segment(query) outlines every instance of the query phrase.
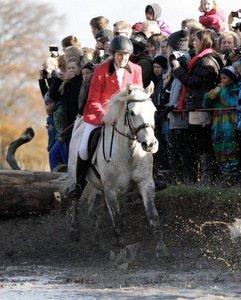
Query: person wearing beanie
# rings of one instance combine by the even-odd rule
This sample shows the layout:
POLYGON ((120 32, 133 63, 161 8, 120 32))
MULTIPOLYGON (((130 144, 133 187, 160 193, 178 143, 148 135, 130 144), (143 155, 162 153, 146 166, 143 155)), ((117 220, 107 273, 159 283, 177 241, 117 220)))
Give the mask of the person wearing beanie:
POLYGON ((179 79, 173 74, 172 63, 172 59, 178 59, 181 65, 185 68, 190 58, 188 51, 188 34, 184 29, 171 34, 167 40, 167 56, 170 66, 168 79, 169 93, 169 98, 163 109, 161 116, 164 122, 167 118, 169 123, 168 156, 170 168, 171 179, 174 185, 179 182, 188 183, 188 179, 190 176, 189 157, 188 140, 189 136, 188 123, 188 112, 175 112, 172 110, 177 110, 183 87, 183 85, 179 79))
POLYGON ((153 76, 152 74, 151 81, 153 82, 155 87, 152 97, 151 97, 154 104, 157 107, 157 109, 160 104, 160 94, 163 89, 163 75, 167 72, 168 68, 168 63, 166 57, 160 55, 156 57, 155 57, 153 61, 153 76))
POLYGON ((155 75, 160 75, 158 74, 159 73, 163 73, 163 71, 167 71, 168 67, 168 65, 167 58, 161 55, 159 55, 155 57, 153 61, 153 70, 155 75), (159 72, 157 73, 156 69, 154 68, 156 67, 159 66, 160 69, 159 72))
POLYGON ((153 3, 146 6, 145 11, 146 20, 155 21, 156 21, 160 29, 160 33, 164 35, 166 37, 168 37, 171 33, 169 26, 161 19, 160 20, 161 14, 161 9, 160 5, 156 3, 153 3))
POLYGON ((231 66, 227 66, 225 67, 220 70, 221 80, 221 85, 225 86, 230 84, 232 80, 233 83, 237 83, 238 81, 238 75, 235 69, 231 66), (222 74, 224 75, 226 76, 222 76, 222 74))
POLYGON ((188 32, 185 30, 181 30, 173 33, 168 37, 167 44, 173 49, 171 50, 178 51, 187 51, 188 49, 188 45, 189 41, 188 32))
POLYGON ((215 108, 219 109, 228 108, 223 110, 217 110, 213 112, 212 133, 212 139, 213 139, 215 155, 220 166, 222 173, 226 173, 231 174, 237 172, 237 168, 239 164, 239 159, 238 155, 236 142, 235 138, 236 120, 236 110, 230 108, 237 107, 238 103, 238 97, 239 91, 238 82, 238 78, 237 74, 235 70, 232 66, 221 68, 220 73, 220 77, 221 81, 219 86, 205 94, 204 98, 203 107, 206 108, 215 108))
POLYGON ((134 24, 133 23, 132 30, 132 34, 139 33, 137 32, 142 32, 144 27, 143 22, 138 22, 134 24))

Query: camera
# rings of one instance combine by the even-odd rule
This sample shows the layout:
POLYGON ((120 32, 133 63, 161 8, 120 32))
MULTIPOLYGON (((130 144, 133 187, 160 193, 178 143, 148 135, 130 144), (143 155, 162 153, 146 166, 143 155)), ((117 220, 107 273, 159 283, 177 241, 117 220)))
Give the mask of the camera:
POLYGON ((54 45, 50 45, 49 48, 50 54, 51 52, 51 57, 57 58, 59 56, 58 51, 58 47, 54 45))
POLYGON ((187 57, 187 53, 184 51, 174 51, 171 55, 170 53, 169 60, 170 65, 173 69, 173 66, 172 61, 176 59, 176 61, 177 59, 182 67, 186 67, 187 62, 188 58, 187 57))
POLYGON ((241 18, 241 12, 239 11, 232 11, 231 13, 232 17, 237 18, 241 18))
POLYGON ((235 30, 237 30, 241 31, 241 22, 239 22, 235 24, 235 26, 231 27, 235 30))
POLYGON ((235 48, 234 50, 234 54, 240 56, 241 56, 241 45, 239 48, 235 48))
POLYGON ((233 51, 229 49, 224 52, 224 57, 226 60, 230 58, 235 55, 238 56, 240 56, 241 58, 241 47, 237 47, 239 48, 234 48, 234 49, 233 51))

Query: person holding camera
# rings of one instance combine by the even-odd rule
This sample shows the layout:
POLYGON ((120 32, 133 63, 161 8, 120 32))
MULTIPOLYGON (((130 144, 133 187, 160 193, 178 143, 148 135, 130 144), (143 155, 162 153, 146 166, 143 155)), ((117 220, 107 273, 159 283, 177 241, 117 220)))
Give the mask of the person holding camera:
POLYGON ((58 59, 55 57, 47 57, 42 64, 42 68, 39 73, 39 78, 38 83, 39 81, 39 86, 42 96, 44 97, 47 92, 48 91, 53 79, 53 78, 59 70, 58 67, 58 59))
POLYGON ((240 46, 240 42, 239 38, 235 32, 231 31, 225 31, 220 35, 218 40, 219 52, 222 55, 223 59, 225 65, 232 65, 236 58, 235 57, 233 54, 235 54, 235 49, 238 49, 240 46))
POLYGON ((208 112, 195 110, 202 109, 204 94, 214 88, 219 82, 219 72, 222 66, 223 68, 223 63, 216 49, 216 35, 212 30, 207 29, 196 32, 194 45, 196 49, 196 55, 191 59, 186 68, 183 68, 178 60, 174 59, 172 62, 173 66, 173 70, 175 77, 179 79, 185 88, 182 95, 182 107, 189 111, 189 120, 188 118, 190 134, 190 156, 189 160, 192 173, 192 179, 195 183, 200 179, 198 169, 202 156, 204 155, 205 160, 203 177, 204 175, 208 181, 213 176, 217 175, 217 170, 212 141, 211 130, 211 118, 208 112))
POLYGON ((188 33, 185 29, 179 31, 175 32, 169 36, 167 49, 168 59, 170 67, 171 77, 170 95, 168 103, 165 106, 162 113, 162 116, 165 120, 168 116, 169 124, 169 136, 167 148, 169 162, 170 166, 171 178, 174 183, 183 181, 187 179, 188 181, 189 173, 189 147, 188 149, 189 141, 188 120, 186 112, 174 112, 178 107, 183 87, 180 81, 173 73, 173 60, 178 60, 180 64, 184 68, 186 68, 187 62, 191 59, 188 51, 189 39, 188 33))
POLYGON ((92 62, 96 64, 100 63, 106 60, 110 55, 109 50, 109 46, 111 41, 113 37, 113 33, 111 30, 107 29, 103 29, 96 34, 96 46, 94 56, 92 62))

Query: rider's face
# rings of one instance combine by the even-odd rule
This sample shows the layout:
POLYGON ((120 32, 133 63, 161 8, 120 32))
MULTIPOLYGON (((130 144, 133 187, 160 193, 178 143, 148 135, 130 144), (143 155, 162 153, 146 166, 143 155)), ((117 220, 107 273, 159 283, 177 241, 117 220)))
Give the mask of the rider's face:
POLYGON ((114 55, 114 61, 117 67, 122 68, 126 66, 129 60, 130 54, 126 52, 115 52, 114 55))

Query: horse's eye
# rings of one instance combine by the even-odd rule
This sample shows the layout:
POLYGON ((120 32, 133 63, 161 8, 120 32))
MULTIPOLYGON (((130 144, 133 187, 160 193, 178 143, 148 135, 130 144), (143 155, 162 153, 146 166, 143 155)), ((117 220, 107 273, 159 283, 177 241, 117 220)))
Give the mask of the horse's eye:
POLYGON ((130 115, 133 116, 137 115, 135 114, 134 111, 130 111, 130 115))

